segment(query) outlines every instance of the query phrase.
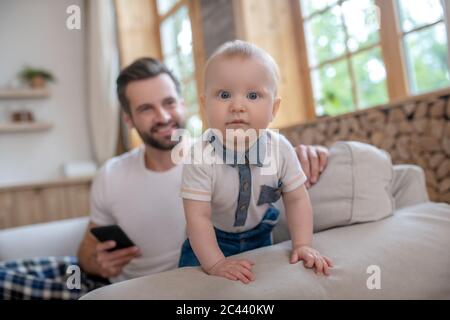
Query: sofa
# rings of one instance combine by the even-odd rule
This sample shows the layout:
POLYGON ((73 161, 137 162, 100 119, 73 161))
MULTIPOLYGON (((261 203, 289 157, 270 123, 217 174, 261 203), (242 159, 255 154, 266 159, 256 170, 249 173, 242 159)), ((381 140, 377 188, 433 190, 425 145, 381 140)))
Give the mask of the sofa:
MULTIPOLYGON (((113 284, 88 293, 81 299, 450 299, 450 205, 443 203, 433 203, 428 201, 423 170, 415 165, 387 165, 389 161, 383 154, 375 160, 381 163, 367 161, 367 150, 358 150, 359 146, 341 145, 341 149, 353 149, 344 158, 352 160, 344 165, 343 157, 330 155, 330 162, 318 184, 310 190, 315 220, 313 245, 334 261, 334 267, 329 277, 318 276, 310 269, 306 269, 300 264, 289 264, 290 243, 285 220, 281 220, 274 232, 274 245, 239 254, 255 262, 254 273, 257 280, 248 285, 206 275, 197 267, 181 268, 113 284), (337 178, 337 167, 333 170, 333 164, 342 168, 348 166, 353 174, 344 170, 341 179, 352 181, 352 188, 329 188, 337 178), (352 201, 340 200, 338 205, 331 203, 346 196, 345 191, 351 195, 352 201), (327 201, 318 201, 315 197, 327 193, 327 201), (338 215, 339 211, 346 215, 350 213, 350 219, 338 215), (366 186, 355 183, 367 179, 366 186), (377 170, 367 170, 373 167, 377 170)), ((50 255, 74 255, 88 223, 88 218, 73 219, 0 231, 0 261, 50 255)))

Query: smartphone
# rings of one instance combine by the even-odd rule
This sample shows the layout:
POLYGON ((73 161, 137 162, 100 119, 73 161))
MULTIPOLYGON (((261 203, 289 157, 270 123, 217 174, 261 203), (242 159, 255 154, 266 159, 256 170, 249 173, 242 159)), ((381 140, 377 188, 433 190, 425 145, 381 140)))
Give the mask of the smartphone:
POLYGON ((135 245, 121 228, 117 225, 110 225, 108 226, 103 226, 91 228, 90 232, 93 234, 98 241, 103 242, 112 240, 116 242, 116 246, 113 248, 106 251, 112 251, 127 248, 135 245))

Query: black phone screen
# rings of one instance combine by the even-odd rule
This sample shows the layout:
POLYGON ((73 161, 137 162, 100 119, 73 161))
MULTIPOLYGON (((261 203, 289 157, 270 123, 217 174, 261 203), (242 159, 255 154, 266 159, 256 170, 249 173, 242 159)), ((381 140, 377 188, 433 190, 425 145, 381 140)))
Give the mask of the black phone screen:
POLYGON ((119 225, 111 225, 107 226, 95 227, 90 230, 92 234, 96 237, 98 241, 103 242, 112 240, 116 242, 116 245, 117 246, 107 251, 112 251, 116 250, 130 247, 135 245, 126 234, 119 225))

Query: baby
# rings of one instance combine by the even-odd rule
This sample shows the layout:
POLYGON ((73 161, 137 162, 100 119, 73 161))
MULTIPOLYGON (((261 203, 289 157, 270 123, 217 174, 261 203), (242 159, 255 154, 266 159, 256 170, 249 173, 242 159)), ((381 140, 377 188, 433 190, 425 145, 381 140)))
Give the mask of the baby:
POLYGON ((304 184, 306 179, 293 148, 284 137, 267 128, 279 109, 281 99, 277 96, 278 68, 271 56, 263 50, 249 43, 237 40, 223 45, 208 59, 205 70, 205 94, 201 98, 210 129, 205 132, 205 140, 199 142, 203 148, 211 147, 213 161, 184 164, 181 193, 186 217, 188 238, 183 245, 179 263, 179 267, 200 265, 206 273, 248 283, 255 279, 252 270, 254 263, 246 259, 227 258, 232 255, 272 244, 272 230, 278 219, 279 211, 272 205, 282 196, 292 242, 291 264, 302 260, 306 268, 314 268, 316 273, 328 274, 333 262, 311 247, 313 226, 311 204, 304 184), (276 170, 269 170, 271 165, 276 170))

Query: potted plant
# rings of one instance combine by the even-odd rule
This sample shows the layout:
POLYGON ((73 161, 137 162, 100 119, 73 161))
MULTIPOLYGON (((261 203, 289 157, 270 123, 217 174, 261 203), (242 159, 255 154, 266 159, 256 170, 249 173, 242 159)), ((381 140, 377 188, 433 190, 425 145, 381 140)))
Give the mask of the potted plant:
POLYGON ((25 67, 20 73, 20 78, 26 82, 33 88, 45 88, 47 82, 55 81, 55 79, 51 72, 47 71, 47 70, 29 67, 25 67))

